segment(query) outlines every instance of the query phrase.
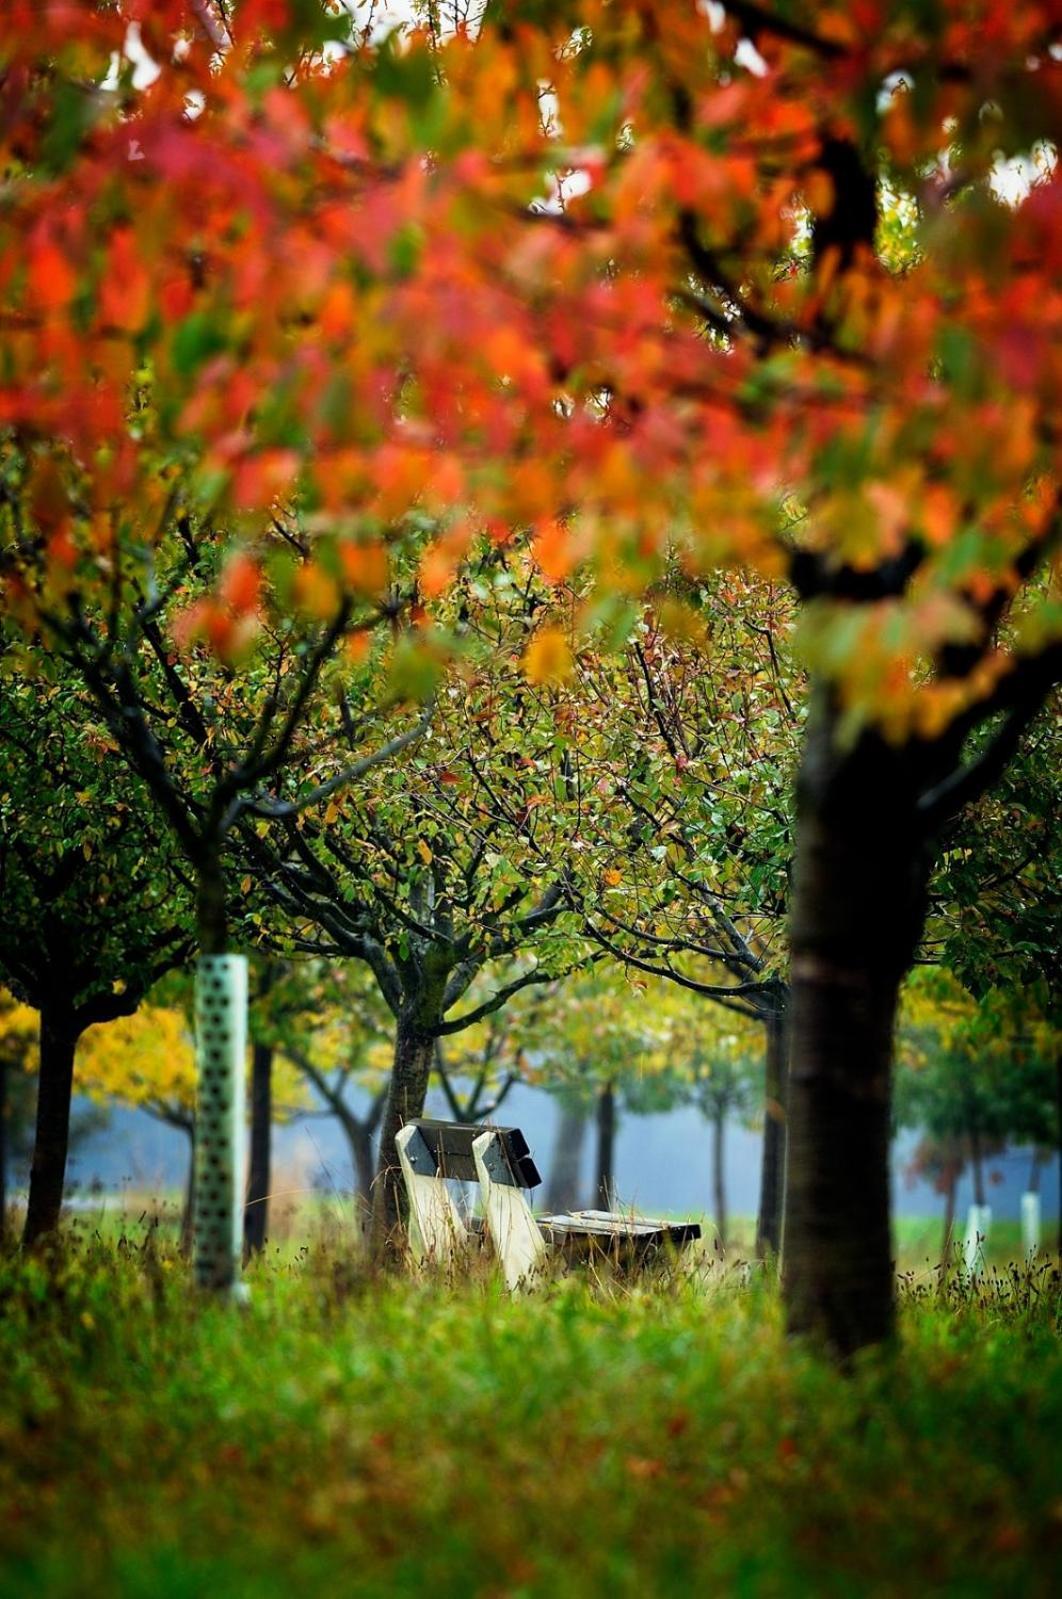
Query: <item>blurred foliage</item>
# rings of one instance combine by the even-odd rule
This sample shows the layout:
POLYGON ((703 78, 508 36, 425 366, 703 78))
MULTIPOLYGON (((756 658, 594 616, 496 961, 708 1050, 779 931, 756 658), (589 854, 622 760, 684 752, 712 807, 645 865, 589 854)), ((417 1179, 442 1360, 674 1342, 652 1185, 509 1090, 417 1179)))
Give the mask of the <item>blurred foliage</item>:
POLYGON ((923 1591, 969 1595, 1049 1594, 1062 1540, 1060 1277, 1048 1269, 968 1286, 960 1278, 926 1278, 903 1295, 904 1350, 863 1360, 845 1382, 807 1349, 784 1342, 773 1289, 720 1289, 708 1298, 676 1283, 595 1289, 574 1278, 544 1295, 512 1302, 491 1283, 453 1289, 360 1277, 345 1252, 253 1267, 251 1306, 239 1315, 192 1297, 185 1268, 169 1254, 130 1241, 119 1252, 88 1244, 48 1262, 0 1259, 0 1586, 13 1599, 101 1594, 172 1599, 210 1591, 254 1599, 301 1593, 561 1596, 720 1593, 792 1596, 909 1593, 913 1571, 923 1591))

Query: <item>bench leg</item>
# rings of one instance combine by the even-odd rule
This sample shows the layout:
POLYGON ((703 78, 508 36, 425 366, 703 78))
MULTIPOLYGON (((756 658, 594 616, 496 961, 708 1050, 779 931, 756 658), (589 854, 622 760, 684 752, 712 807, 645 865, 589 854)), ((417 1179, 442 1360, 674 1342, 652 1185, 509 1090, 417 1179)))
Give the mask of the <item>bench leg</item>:
POLYGON ((472 1146, 474 1161, 483 1193, 488 1226, 501 1264, 507 1287, 512 1292, 532 1285, 542 1268, 548 1253, 547 1245, 521 1190, 507 1181, 496 1180, 496 1176, 508 1177, 507 1168, 501 1164, 505 1159, 494 1133, 488 1131, 475 1139, 472 1146))

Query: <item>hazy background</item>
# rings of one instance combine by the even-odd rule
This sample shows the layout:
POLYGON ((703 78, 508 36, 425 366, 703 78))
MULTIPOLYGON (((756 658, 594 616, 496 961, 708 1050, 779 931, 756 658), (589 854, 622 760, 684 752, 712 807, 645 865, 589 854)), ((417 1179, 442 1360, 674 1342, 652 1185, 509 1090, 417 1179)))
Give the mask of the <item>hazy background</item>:
MULTIPOLYGON (((616 1151, 616 1177, 620 1202, 647 1211, 711 1211, 710 1129, 695 1110, 687 1109, 639 1117, 621 1114, 616 1151)), ((184 1183, 187 1154, 187 1139, 140 1111, 115 1107, 105 1125, 81 1140, 71 1159, 70 1188, 95 1184, 114 1191, 129 1186, 143 1193, 176 1188, 184 1183)), ((352 1177, 344 1137, 333 1119, 315 1117, 274 1127, 274 1189, 300 1185, 343 1196, 351 1193, 352 1177)), ((556 1103, 544 1090, 520 1086, 511 1091, 495 1120, 522 1128, 544 1178, 548 1178, 558 1112, 556 1103)), ((732 1215, 754 1215, 758 1197, 760 1136, 737 1125, 727 1129, 728 1202, 732 1215)), ((1017 1219, 1029 1169, 1029 1151, 1014 1150, 986 1161, 987 1196, 995 1217, 1017 1219)), ((895 1208, 899 1214, 931 1216, 943 1213, 943 1199, 926 1182, 909 1183, 903 1172, 918 1135, 905 1131, 894 1145, 893 1182, 895 1208)), ((1055 1161, 1042 1172, 1041 1189, 1045 1218, 1058 1213, 1058 1166, 1055 1161)), ((594 1141, 591 1126, 584 1151, 584 1204, 592 1204, 594 1141)), ((971 1198, 969 1174, 959 1185, 957 1214, 961 1217, 971 1198)), ((440 1094, 431 1092, 426 1115, 448 1116, 440 1094)), ((25 1173, 15 1170, 14 1180, 24 1181, 25 1173)))

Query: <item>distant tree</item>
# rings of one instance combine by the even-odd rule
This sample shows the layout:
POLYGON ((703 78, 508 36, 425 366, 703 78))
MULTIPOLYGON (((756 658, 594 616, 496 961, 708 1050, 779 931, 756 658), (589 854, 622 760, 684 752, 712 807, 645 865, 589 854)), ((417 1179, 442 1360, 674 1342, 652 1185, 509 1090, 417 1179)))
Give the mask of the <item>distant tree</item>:
POLYGON ((945 1200, 944 1243, 946 1249, 953 1229, 956 1185, 968 1164, 972 1175, 974 1204, 986 1204, 985 1168, 987 1159, 1014 1141, 1043 1144, 1055 1141, 1054 1064, 1058 1035, 1030 1003, 999 989, 975 998, 945 969, 923 968, 907 984, 902 1014, 895 1114, 898 1125, 919 1128, 923 1135, 911 1164, 911 1173, 928 1175, 945 1200))
MULTIPOLYGON (((187 1169, 180 1223, 180 1241, 185 1252, 191 1249, 194 1218, 194 1193, 197 1081, 194 1032, 190 1014, 190 983, 161 984, 161 993, 169 1003, 145 1003, 133 1014, 87 1029, 76 1053, 75 1085, 78 1091, 100 1103, 118 1101, 142 1111, 175 1130, 187 1140, 187 1169)), ((288 1068, 280 1073, 276 1110, 278 1118, 297 1114, 304 1102, 298 1077, 288 1068)))
POLYGON ((392 1018, 369 971, 355 962, 334 963, 305 958, 278 964, 276 977, 258 1011, 257 1026, 263 1043, 298 1072, 311 1100, 300 1116, 328 1115, 336 1119, 348 1144, 354 1187, 362 1216, 367 1218, 371 1209, 374 1172, 374 1141, 386 1103, 393 1028, 392 1018))
POLYGON ((746 1024, 705 1026, 709 1019, 701 1005, 685 1018, 675 1017, 671 1027, 668 1048, 676 1063, 673 1067, 685 1089, 684 1098, 699 1110, 711 1128, 714 1213, 720 1244, 725 1247, 729 1238, 729 1213, 725 1156, 726 1125, 734 1120, 749 1123, 764 1117, 763 1064, 755 1055, 755 1035, 746 1024))
POLYGON ((0 988, 0 1246, 7 1240, 8 1171, 11 1157, 19 1158, 29 1147, 28 1134, 32 1112, 32 1071, 35 1064, 39 1039, 38 1018, 32 1009, 16 1000, 6 989, 0 988))

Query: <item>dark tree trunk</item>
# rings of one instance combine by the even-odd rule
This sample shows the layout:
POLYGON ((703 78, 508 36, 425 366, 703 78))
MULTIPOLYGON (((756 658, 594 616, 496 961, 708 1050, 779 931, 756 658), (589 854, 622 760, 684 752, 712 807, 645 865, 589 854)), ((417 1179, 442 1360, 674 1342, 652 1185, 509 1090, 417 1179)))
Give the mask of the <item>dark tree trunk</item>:
POLYGON ((74 1060, 79 1029, 72 1013, 45 1007, 40 1016, 40 1058, 35 1139, 31 1170, 27 1212, 23 1236, 24 1247, 32 1247, 44 1236, 55 1231, 59 1224, 68 1152, 74 1060))
POLYGON ((194 1126, 183 1126, 189 1143, 188 1165, 185 1186, 185 1191, 180 1222, 179 1247, 181 1255, 186 1258, 191 1258, 194 1245, 195 1175, 195 1165, 196 1147, 194 1126))
POLYGON ((0 1056, 0 1247, 6 1242, 7 1230, 7 1089, 9 1067, 7 1060, 0 1056))
POLYGON ((547 1211, 554 1214, 578 1208, 580 1203, 580 1183, 583 1151, 588 1121, 586 1111, 580 1106, 562 1101, 544 1203, 547 1211))
POLYGON ((1062 1257, 1062 1049, 1056 1055, 1056 1134, 1059 1171, 1059 1198, 1056 1247, 1057 1253, 1062 1257))
POLYGON ((265 1243, 268 1221, 268 1200, 271 1184, 272 1084, 274 1052, 272 1046, 256 1041, 252 1053, 251 1120, 249 1176, 244 1215, 244 1255, 248 1257, 261 1252, 265 1243))
POLYGON ((945 1190, 945 1204, 942 1245, 942 1260, 946 1261, 950 1260, 954 1228, 958 1171, 952 1166, 948 1171, 945 1190))
POLYGON ((614 1085, 609 1081, 598 1095, 597 1116, 597 1160, 595 1189, 597 1207, 610 1211, 615 1205, 614 1156, 616 1124, 616 1102, 614 1085))
POLYGON ((766 1025, 765 1107, 760 1195, 757 1225, 756 1250, 759 1258, 780 1254, 782 1244, 785 1182, 787 1096, 788 1092, 788 1026, 785 1011, 769 1016, 766 1025))
POLYGON ((725 1153, 725 1112, 721 1109, 716 1109, 713 1114, 713 1173, 715 1216, 720 1246, 725 1248, 728 1234, 728 1222, 726 1192, 725 1153))
POLYGON ((890 1227, 889 1158, 893 1027, 900 981, 911 961, 924 920, 926 867, 915 807, 917 789, 910 757, 870 732, 845 745, 837 736, 837 716, 820 693, 813 706, 800 772, 791 930, 792 957, 787 1182, 783 1276, 787 1325, 792 1333, 814 1333, 842 1356, 889 1337, 894 1329, 894 1282, 890 1227))
POLYGON ((204 955, 218 955, 227 953, 228 932, 225 877, 220 854, 220 844, 208 841, 201 849, 197 863, 197 934, 200 953, 204 955))
POLYGON ((1042 1160, 1041 1151, 1035 1148, 1031 1160, 1027 1188, 1027 1192, 1039 1193, 1041 1188, 1042 1160))
POLYGON ((373 1257, 382 1261, 399 1259, 406 1212, 405 1196, 395 1142, 396 1136, 406 1121, 422 1115, 434 1057, 434 1035, 408 1014, 400 1014, 397 1025, 394 1058, 387 1104, 384 1114, 373 1194, 371 1238, 373 1257))

